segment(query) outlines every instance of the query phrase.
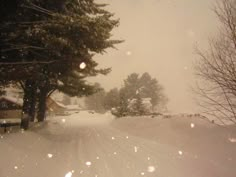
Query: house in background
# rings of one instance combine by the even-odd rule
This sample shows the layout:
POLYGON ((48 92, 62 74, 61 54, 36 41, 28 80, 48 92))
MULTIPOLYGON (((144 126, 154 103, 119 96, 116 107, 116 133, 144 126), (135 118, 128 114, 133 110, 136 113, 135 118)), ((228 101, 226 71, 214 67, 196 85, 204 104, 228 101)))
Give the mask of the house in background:
MULTIPOLYGON (((143 105, 141 105, 145 113, 146 114, 153 112, 152 111, 152 107, 151 98, 141 98, 141 102, 142 100, 141 104, 143 105)), ((129 99, 128 102, 128 108, 130 112, 135 113, 138 111, 135 109, 137 109, 135 105, 136 105, 137 101, 137 99, 135 98, 133 99, 129 99)))
POLYGON ((58 102, 53 99, 54 98, 48 97, 47 100, 47 111, 49 115, 65 115, 67 114, 66 110, 67 110, 66 106, 61 103, 58 102))
POLYGON ((7 96, 19 99, 23 99, 23 94, 24 94, 22 90, 18 88, 15 88, 11 86, 9 87, 4 89, 5 91, 5 96, 7 96))
POLYGON ((10 86, 4 89, 5 93, 4 95, 0 96, 0 119, 3 119, 21 118, 21 115, 23 103, 22 97, 23 99, 23 92, 21 89, 10 86))
MULTIPOLYGON (((12 94, 9 91, 9 94, 5 95, 0 97, 0 119, 4 119, 21 118, 23 102, 23 100, 21 97, 17 97, 17 93, 16 95, 12 94), (13 96, 8 96, 11 95, 13 96)), ((70 105, 66 106, 63 104, 59 102, 54 100, 54 99, 50 97, 48 98, 47 99, 46 105, 47 107, 47 114, 50 115, 67 115, 69 114, 79 112, 77 111, 81 110, 81 107, 77 105, 70 105)))
POLYGON ((22 99, 21 99, 15 97, 5 96, 1 96, 0 99, 0 119, 15 118, 21 118, 22 107, 23 103, 22 99))

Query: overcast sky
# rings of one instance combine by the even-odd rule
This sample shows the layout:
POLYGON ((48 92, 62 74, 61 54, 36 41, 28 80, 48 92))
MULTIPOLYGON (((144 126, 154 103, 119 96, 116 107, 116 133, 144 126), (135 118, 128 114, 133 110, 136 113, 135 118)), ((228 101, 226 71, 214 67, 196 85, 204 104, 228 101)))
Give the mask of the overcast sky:
POLYGON ((194 45, 198 44, 201 47, 206 47, 207 41, 209 37, 214 35, 217 30, 217 20, 215 15, 212 10, 213 5, 215 0, 99 0, 99 2, 109 2, 108 10, 115 13, 115 17, 120 18, 120 26, 113 31, 115 39, 125 39, 124 43, 117 45, 118 50, 107 50, 107 53, 101 56, 97 56, 96 59, 102 67, 112 67, 112 72, 106 76, 98 76, 95 80, 101 83, 106 90, 116 87, 120 87, 123 83, 123 81, 130 73, 135 72, 139 73, 148 72, 154 77, 164 86, 166 94, 170 100, 168 106, 169 110, 173 112, 196 112, 196 106, 193 100, 193 96, 190 90, 190 86, 194 84, 193 63, 197 57, 194 53, 194 45))

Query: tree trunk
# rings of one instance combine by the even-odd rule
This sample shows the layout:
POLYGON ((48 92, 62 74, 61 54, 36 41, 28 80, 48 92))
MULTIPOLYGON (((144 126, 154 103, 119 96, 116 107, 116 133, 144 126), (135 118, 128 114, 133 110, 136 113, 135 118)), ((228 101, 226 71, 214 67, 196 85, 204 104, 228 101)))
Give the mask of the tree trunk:
POLYGON ((35 105, 36 100, 33 99, 35 93, 34 92, 35 82, 31 80, 26 80, 25 83, 24 95, 23 102, 22 115, 21 124, 21 128, 26 129, 24 130, 28 129, 29 123, 29 122, 32 118, 32 114, 35 112, 32 108, 33 105, 35 105))
POLYGON ((32 91, 31 104, 29 112, 30 117, 30 121, 33 122, 34 122, 35 118, 36 110, 37 94, 37 86, 35 82, 32 88, 32 91))
POLYGON ((43 122, 45 120, 46 116, 46 107, 47 93, 48 93, 46 89, 45 88, 41 88, 40 90, 39 97, 38 110, 37 119, 39 122, 43 122))

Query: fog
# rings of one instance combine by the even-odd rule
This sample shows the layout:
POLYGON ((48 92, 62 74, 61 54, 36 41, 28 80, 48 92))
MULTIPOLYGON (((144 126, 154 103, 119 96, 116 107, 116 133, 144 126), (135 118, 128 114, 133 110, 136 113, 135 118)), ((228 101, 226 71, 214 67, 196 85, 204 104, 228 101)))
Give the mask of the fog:
POLYGON ((165 87, 165 92, 169 99, 168 109, 173 113, 182 112, 197 112, 197 107, 193 98, 194 96, 190 88, 194 85, 195 81, 194 75, 193 64, 197 57, 194 53, 194 46, 198 45, 201 49, 207 46, 208 39, 216 33, 218 28, 216 17, 212 9, 214 4, 214 0, 124 0, 101 0, 98 2, 105 2, 111 4, 106 8, 115 13, 115 18, 120 18, 120 26, 113 31, 114 39, 122 39, 126 41, 116 47, 119 50, 110 49, 103 55, 95 57, 101 67, 112 67, 112 72, 106 76, 99 76, 91 80, 99 82, 106 90, 116 87, 120 87, 123 83, 123 81, 130 73, 135 72, 139 73, 148 72, 160 82, 165 87))

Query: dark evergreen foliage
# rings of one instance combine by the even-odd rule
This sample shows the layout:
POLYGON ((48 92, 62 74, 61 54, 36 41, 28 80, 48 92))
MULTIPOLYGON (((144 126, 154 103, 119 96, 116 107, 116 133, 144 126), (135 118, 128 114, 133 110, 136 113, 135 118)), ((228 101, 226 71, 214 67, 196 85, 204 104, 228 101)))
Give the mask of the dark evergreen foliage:
POLYGON ((113 88, 115 89, 111 89, 108 93, 107 91, 104 101, 104 108, 107 110, 112 110, 110 109, 114 108, 118 107, 120 103, 120 99, 119 90, 117 88, 113 88))
MULTIPOLYGON (((111 68, 97 69, 97 63, 93 60, 93 56, 97 53, 104 53, 106 48, 115 46, 113 45, 122 41, 111 40, 111 30, 118 25, 119 21, 112 19, 113 14, 103 9, 104 4, 98 4, 91 0, 28 0, 14 1, 6 0, 1 4, 2 20, 0 27, 1 33, 0 43, 1 47, 0 70, 0 77, 5 79, 0 83, 2 86, 6 82, 21 82, 24 88, 25 96, 24 101, 29 100, 35 91, 25 83, 33 81, 40 92, 35 95, 38 96, 39 106, 38 120, 44 120, 45 116, 45 103, 46 97, 55 90, 60 90, 67 94, 74 96, 78 96, 87 95, 93 93, 93 86, 86 83, 84 80, 87 76, 95 76, 98 74, 107 74, 111 68), (85 63, 87 67, 81 68, 81 63, 85 63)), ((24 114, 29 115, 35 104, 26 103, 24 114)))
POLYGON ((94 91, 95 93, 85 98, 85 104, 87 109, 92 110, 97 112, 102 113, 105 111, 104 102, 106 94, 105 90, 103 89, 99 83, 95 83, 94 91))
POLYGON ((163 87, 158 83, 157 79, 151 77, 149 73, 146 72, 140 76, 138 75, 140 74, 134 73, 130 74, 124 81, 124 86, 120 89, 119 106, 116 107, 115 115, 117 116, 134 115, 143 115, 148 113, 143 104, 143 99, 146 98, 150 98, 151 100, 152 107, 152 111, 161 111, 162 108, 165 107, 166 103, 167 103, 167 99, 163 92, 163 87))

